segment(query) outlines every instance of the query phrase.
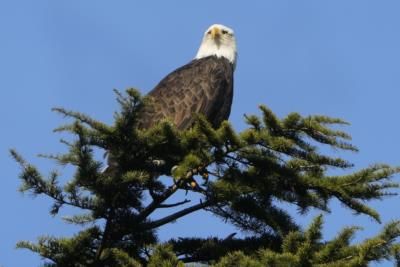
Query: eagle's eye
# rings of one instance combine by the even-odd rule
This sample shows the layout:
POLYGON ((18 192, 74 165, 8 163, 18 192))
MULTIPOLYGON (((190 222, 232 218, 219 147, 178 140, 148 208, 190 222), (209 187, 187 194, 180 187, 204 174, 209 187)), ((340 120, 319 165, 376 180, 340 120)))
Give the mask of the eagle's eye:
POLYGON ((207 32, 207 34, 211 34, 211 30, 207 32))
POLYGON ((222 34, 228 34, 228 31, 226 30, 222 30, 222 34))

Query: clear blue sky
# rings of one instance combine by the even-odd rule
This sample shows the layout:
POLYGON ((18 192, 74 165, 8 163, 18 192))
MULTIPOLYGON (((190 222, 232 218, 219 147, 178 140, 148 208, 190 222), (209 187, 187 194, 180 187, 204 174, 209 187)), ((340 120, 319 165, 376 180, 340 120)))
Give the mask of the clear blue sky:
MULTIPOLYGON (((63 123, 63 119, 50 111, 53 106, 60 106, 81 111, 107 122, 111 122, 113 111, 117 108, 112 88, 123 89, 133 86, 147 92, 167 73, 191 60, 198 48, 203 31, 212 23, 226 24, 235 30, 238 43, 239 57, 235 79, 235 96, 230 120, 236 129, 244 129, 243 113, 256 113, 258 104, 266 104, 281 116, 293 111, 305 114, 322 114, 344 118, 353 124, 346 128, 361 151, 357 154, 347 153, 341 155, 357 164, 355 169, 377 162, 400 164, 399 148, 400 50, 400 1, 377 1, 358 0, 314 1, 242 1, 102 1, 96 0, 76 1, 8 0, 0 2, 0 110, 1 118, 0 159, 1 172, 0 201, 1 218, 0 227, 0 267, 38 266, 41 259, 30 251, 13 249, 18 240, 35 240, 41 233, 60 236, 73 234, 77 229, 62 222, 61 216, 68 214, 68 210, 53 218, 48 213, 51 204, 47 198, 33 198, 18 192, 18 167, 8 155, 8 148, 15 148, 30 161, 47 171, 55 167, 53 163, 36 157, 37 153, 54 153, 66 150, 58 142, 59 136, 51 130, 63 123)), ((198 213, 184 219, 160 232, 160 239, 196 234, 203 236, 226 235, 234 231, 206 213, 198 213)), ((356 216, 333 201, 331 215, 326 216, 325 233, 328 239, 344 225, 361 225, 366 229, 358 235, 361 239, 375 234, 381 226, 365 216, 356 216)), ((380 209, 384 223, 399 216, 399 196, 380 202, 374 202, 373 206, 380 209)), ((307 217, 298 219, 305 226, 316 213, 311 212, 307 217)))

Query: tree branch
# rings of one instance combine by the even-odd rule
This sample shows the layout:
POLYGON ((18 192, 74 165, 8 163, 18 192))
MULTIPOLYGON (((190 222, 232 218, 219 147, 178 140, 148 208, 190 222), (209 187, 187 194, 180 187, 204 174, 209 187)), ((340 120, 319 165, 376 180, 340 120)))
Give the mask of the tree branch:
POLYGON ((111 231, 113 215, 114 215, 114 212, 111 212, 111 213, 106 220, 105 228, 104 229, 101 242, 98 248, 97 249, 95 258, 95 262, 97 262, 100 260, 101 254, 106 247, 108 240, 110 231, 111 231))
POLYGON ((160 208, 161 203, 162 203, 172 195, 181 187, 185 184, 189 178, 193 176, 195 174, 191 171, 190 171, 186 174, 184 179, 180 179, 173 185, 168 188, 163 194, 158 197, 157 197, 137 216, 137 220, 139 223, 146 218, 153 212, 158 208, 160 208))
MULTIPOLYGON (((170 197, 172 195, 178 190, 179 186, 177 184, 173 184, 175 185, 170 186, 164 193, 157 198, 152 201, 137 217, 137 221, 140 222, 149 216, 152 212, 158 208, 159 208, 160 204, 170 197)), ((179 182, 182 180, 178 181, 179 182)))
POLYGON ((169 208, 174 207, 185 204, 191 202, 191 200, 186 199, 183 201, 172 204, 160 204, 158 208, 169 208))
POLYGON ((158 220, 148 223, 144 225, 144 230, 147 230, 156 228, 176 220, 179 218, 191 213, 199 210, 212 205, 213 204, 215 204, 211 201, 207 201, 205 202, 200 202, 200 203, 190 207, 177 212, 158 220))

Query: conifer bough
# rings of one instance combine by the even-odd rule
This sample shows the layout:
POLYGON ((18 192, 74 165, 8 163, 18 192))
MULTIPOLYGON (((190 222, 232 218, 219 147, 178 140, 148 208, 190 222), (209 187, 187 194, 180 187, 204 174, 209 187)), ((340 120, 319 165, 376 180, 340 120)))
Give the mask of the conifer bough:
POLYGON ((43 256, 45 266, 182 266, 187 262, 198 262, 220 266, 296 266, 367 266, 369 262, 387 259, 395 261, 400 260, 399 245, 395 240, 400 234, 399 222, 394 221, 384 227, 381 234, 354 245, 350 241, 358 227, 346 227, 331 241, 322 240, 322 216, 318 216, 307 230, 302 230, 295 220, 279 203, 289 203, 297 206, 301 214, 311 209, 329 212, 329 200, 336 199, 357 214, 365 214, 380 223, 379 213, 368 205, 367 201, 393 195, 398 185, 391 179, 400 169, 382 164, 377 164, 349 174, 332 176, 326 173, 333 169, 350 169, 353 165, 344 159, 323 154, 319 150, 319 146, 326 146, 339 150, 358 151, 349 141, 350 136, 335 126, 348 124, 342 120, 323 116, 302 116, 294 112, 280 120, 267 106, 260 106, 261 116, 244 116, 249 127, 238 134, 226 120, 217 130, 203 117, 198 115, 192 128, 180 132, 166 119, 148 129, 139 129, 137 123, 146 100, 135 89, 128 89, 124 95, 116 91, 119 108, 112 125, 105 124, 81 113, 58 108, 53 110, 74 121, 59 128, 54 131, 71 133, 75 138, 70 141, 61 140, 68 148, 68 153, 43 156, 62 164, 76 167, 72 177, 62 177, 69 182, 61 185, 59 170, 45 176, 34 166, 26 162, 14 149, 10 152, 21 167, 21 191, 49 197, 52 201, 51 214, 56 216, 62 206, 71 206, 83 210, 78 214, 65 218, 66 222, 81 225, 83 229, 73 236, 60 238, 49 236, 40 237, 37 243, 21 241, 17 247, 29 249, 43 256), (224 238, 178 238, 162 242, 157 237, 157 230, 199 210, 205 210, 232 224, 247 237, 237 239, 234 234, 224 238), (118 164, 104 173, 104 162, 93 156, 99 149, 111 153, 118 164), (170 210, 169 215, 156 219, 154 215, 161 210, 170 210), (183 196, 179 202, 169 201, 172 195, 183 196))

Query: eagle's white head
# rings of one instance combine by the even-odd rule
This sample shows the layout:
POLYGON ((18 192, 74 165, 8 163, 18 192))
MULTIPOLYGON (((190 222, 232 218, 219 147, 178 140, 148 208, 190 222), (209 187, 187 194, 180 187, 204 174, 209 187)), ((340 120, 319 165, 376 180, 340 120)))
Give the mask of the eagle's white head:
POLYGON ((236 64, 237 52, 234 31, 230 28, 220 24, 214 24, 209 27, 204 34, 200 47, 195 58, 198 59, 214 55, 218 57, 224 57, 228 59, 233 65, 235 68, 236 64))

